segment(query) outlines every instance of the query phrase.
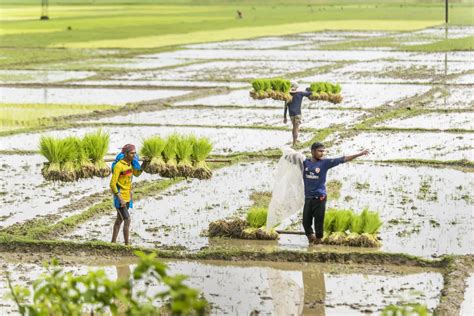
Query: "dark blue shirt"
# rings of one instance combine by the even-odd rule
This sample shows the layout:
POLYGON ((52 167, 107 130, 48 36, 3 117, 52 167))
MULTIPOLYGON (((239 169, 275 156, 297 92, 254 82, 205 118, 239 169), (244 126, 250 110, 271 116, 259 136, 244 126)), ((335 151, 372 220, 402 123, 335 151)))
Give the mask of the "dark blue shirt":
POLYGON ((331 158, 323 159, 313 162, 308 157, 303 163, 303 177, 305 193, 305 198, 315 198, 327 195, 325 185, 326 177, 328 170, 344 162, 344 157, 337 158, 331 158))
POLYGON ((303 97, 308 97, 313 93, 309 92, 294 92, 296 93, 291 93, 292 97, 292 101, 287 103, 285 107, 285 115, 288 107, 290 117, 298 115, 301 115, 301 108, 303 97))

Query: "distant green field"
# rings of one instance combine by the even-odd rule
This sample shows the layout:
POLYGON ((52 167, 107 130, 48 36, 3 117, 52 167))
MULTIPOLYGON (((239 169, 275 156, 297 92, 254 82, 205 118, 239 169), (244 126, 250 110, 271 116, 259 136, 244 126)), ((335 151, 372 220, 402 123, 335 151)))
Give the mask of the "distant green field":
MULTIPOLYGON (((84 49, 106 48, 133 49, 137 50, 154 49, 192 43, 248 38, 273 35, 283 35, 304 32, 327 30, 380 30, 403 31, 419 29, 444 23, 444 1, 385 1, 381 4, 370 0, 359 2, 342 0, 336 1, 312 1, 294 0, 288 1, 270 0, 250 1, 242 0, 202 1, 182 0, 178 1, 150 0, 136 1, 130 5, 130 0, 50 1, 48 21, 40 21, 40 0, 4 0, 1 5, 0 36, 0 50, 6 58, 0 59, 0 65, 82 58, 93 53, 84 49), (76 52, 62 50, 49 54, 37 48, 81 48, 76 52), (236 10, 243 12, 243 19, 237 19, 236 10), (30 48, 20 53, 16 52, 20 48, 30 48)), ((452 3, 450 10, 450 21, 454 24, 473 24, 474 0, 452 3)))

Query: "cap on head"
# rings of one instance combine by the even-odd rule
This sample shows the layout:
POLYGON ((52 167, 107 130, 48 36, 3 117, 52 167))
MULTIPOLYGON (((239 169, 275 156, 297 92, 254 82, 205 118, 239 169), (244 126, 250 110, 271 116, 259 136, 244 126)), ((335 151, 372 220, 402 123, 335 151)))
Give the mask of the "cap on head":
POLYGON ((136 149, 135 145, 131 144, 128 144, 124 145, 122 149, 122 153, 128 153, 132 151, 136 151, 136 149))
POLYGON ((319 148, 324 148, 325 146, 320 142, 316 142, 311 145, 311 150, 315 150, 319 148))
POLYGON ((297 89, 299 86, 297 82, 295 81, 291 81, 291 89, 297 89))

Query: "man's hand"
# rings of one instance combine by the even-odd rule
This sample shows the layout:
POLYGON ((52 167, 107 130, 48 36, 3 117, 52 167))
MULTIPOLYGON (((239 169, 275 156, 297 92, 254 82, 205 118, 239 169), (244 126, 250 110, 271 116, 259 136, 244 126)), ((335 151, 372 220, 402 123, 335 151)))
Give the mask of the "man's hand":
POLYGON ((365 149, 359 153, 359 156, 361 156, 369 154, 369 153, 368 149, 365 149))
POLYGON ((119 198, 120 205, 122 208, 126 207, 126 203, 123 199, 123 198, 119 196, 118 198, 119 198))
POLYGON ((288 118, 284 117, 283 122, 285 125, 287 123, 287 119, 288 118))

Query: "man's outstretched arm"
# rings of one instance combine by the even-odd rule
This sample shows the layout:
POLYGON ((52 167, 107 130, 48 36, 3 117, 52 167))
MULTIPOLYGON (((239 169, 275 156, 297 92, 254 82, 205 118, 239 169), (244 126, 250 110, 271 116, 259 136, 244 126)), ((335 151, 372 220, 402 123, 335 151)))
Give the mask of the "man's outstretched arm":
POLYGON ((370 152, 366 149, 364 149, 364 150, 356 154, 347 156, 344 156, 344 162, 347 162, 352 160, 358 157, 365 155, 366 155, 370 152))

